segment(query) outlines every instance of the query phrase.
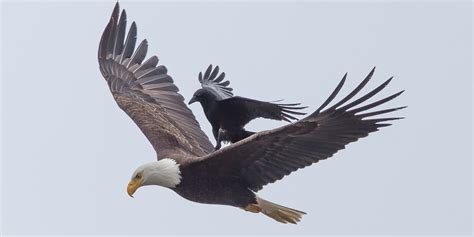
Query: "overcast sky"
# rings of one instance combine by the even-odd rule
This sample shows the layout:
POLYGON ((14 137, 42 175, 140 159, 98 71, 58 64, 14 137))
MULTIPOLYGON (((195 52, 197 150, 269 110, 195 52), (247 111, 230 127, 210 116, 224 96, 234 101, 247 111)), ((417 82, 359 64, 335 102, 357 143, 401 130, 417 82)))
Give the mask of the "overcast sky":
MULTIPOLYGON (((408 105, 407 109, 394 114, 407 118, 349 146, 332 158, 297 172, 276 183, 264 187, 259 196, 271 201, 307 212, 298 226, 280 224, 261 214, 252 214, 233 207, 197 204, 184 199, 168 189, 150 186, 139 189, 133 200, 126 193, 126 186, 135 167, 155 159, 154 150, 137 127, 115 103, 99 70, 96 56, 100 36, 108 21, 115 1, 75 3, 43 2, 2 2, 2 229, 5 234, 400 234, 470 234, 472 222, 472 57, 472 8, 470 3, 346 2, 175 3, 121 2, 121 7, 126 9, 129 21, 137 21, 139 40, 148 38, 150 55, 157 54, 187 101, 198 87, 197 74, 211 63, 219 65, 226 74, 236 94, 267 101, 283 99, 287 102, 300 102, 308 106, 307 113, 315 110, 333 90, 346 71, 349 78, 342 92, 346 93, 364 78, 373 66, 378 67, 367 90, 375 87, 391 76, 396 77, 377 99, 406 88, 406 93, 383 108, 408 105)), ((258 120, 247 128, 257 131, 274 128, 286 123, 258 120)), ((190 106, 206 133, 210 136, 211 130, 198 103, 190 106)))

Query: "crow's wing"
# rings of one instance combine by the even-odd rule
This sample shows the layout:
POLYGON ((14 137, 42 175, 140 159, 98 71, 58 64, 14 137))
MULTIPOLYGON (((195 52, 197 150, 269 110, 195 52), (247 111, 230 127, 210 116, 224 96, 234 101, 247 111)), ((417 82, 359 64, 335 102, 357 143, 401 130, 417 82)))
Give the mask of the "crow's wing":
POLYGON ((224 81, 225 73, 223 72, 219 75, 219 66, 216 66, 213 70, 212 64, 208 66, 208 67, 203 76, 201 71, 198 76, 198 79, 201 84, 202 88, 208 90, 216 96, 218 100, 229 98, 233 96, 232 89, 229 85, 230 83, 228 80, 224 81))
POLYGON ((398 119, 394 117, 386 118, 370 118, 373 116, 385 114, 405 107, 401 107, 381 110, 373 112, 366 111, 385 103, 400 95, 403 91, 364 106, 355 107, 364 102, 379 92, 389 83, 391 78, 378 87, 360 98, 349 103, 346 103, 364 87, 373 75, 373 69, 364 81, 346 97, 328 109, 324 109, 334 98, 343 86, 346 76, 341 81, 329 98, 312 114, 297 122, 269 131, 260 132, 248 138, 199 159, 192 165, 197 169, 201 169, 200 172, 207 172, 217 175, 225 175, 240 176, 247 182, 250 189, 257 191, 267 184, 281 179, 292 172, 332 156, 348 144, 368 135, 382 127, 391 125, 387 121, 398 119))
POLYGON ((200 127, 190 109, 185 105, 183 97, 178 93, 178 89, 174 84, 172 79, 167 73, 166 66, 158 65, 158 58, 153 56, 144 62, 148 46, 147 41, 143 40, 135 50, 137 30, 135 22, 133 22, 125 40, 126 22, 126 13, 124 9, 119 17, 119 4, 117 3, 108 24, 103 33, 99 47, 98 58, 101 72, 107 82, 111 92, 119 107, 127 113, 143 132, 155 149, 159 158, 186 155, 202 156, 213 150, 212 144, 200 127))
POLYGON ((235 97, 228 98, 221 101, 219 101, 219 108, 224 110, 228 110, 229 114, 235 113, 237 115, 232 118, 235 123, 241 126, 245 125, 252 120, 258 118, 264 118, 276 120, 283 120, 289 122, 292 120, 298 120, 292 115, 305 115, 305 113, 296 111, 303 109, 308 107, 299 107, 300 103, 292 104, 280 104, 260 101, 242 97, 235 96, 235 97))

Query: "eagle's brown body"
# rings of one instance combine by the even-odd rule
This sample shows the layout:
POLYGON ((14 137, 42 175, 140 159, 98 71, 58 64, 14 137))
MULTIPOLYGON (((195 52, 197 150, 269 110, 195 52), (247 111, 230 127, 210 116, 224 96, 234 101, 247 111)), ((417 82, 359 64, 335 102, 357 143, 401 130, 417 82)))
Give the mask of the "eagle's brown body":
MULTIPOLYGON (((347 145, 383 127, 391 125, 387 121, 400 118, 373 117, 395 111, 405 107, 400 107, 368 112, 371 108, 375 108, 399 96, 400 92, 368 104, 359 106, 384 89, 392 79, 386 81, 371 91, 357 99, 353 99, 372 77, 374 70, 350 93, 328 108, 345 83, 346 75, 324 103, 312 114, 294 123, 271 130, 257 133, 243 140, 213 152, 213 146, 179 93, 165 66, 159 65, 156 55, 144 61, 149 43, 145 39, 135 49, 137 28, 133 22, 126 36, 126 15, 124 10, 119 18, 119 7, 117 3, 109 22, 102 36, 99 48, 98 58, 101 72, 106 81, 113 96, 120 108, 126 112, 148 139, 157 153, 158 162, 170 158, 173 164, 179 163, 180 179, 172 189, 184 198, 195 202, 235 206, 254 212, 260 212, 280 222, 287 223, 295 223, 299 221, 303 212, 278 205, 259 198, 255 193, 265 185, 274 182, 295 171, 332 156, 347 145)), ((140 181, 141 177, 139 173, 135 178, 140 181)))
POLYGON ((243 208, 251 204, 256 204, 256 195, 248 188, 248 184, 240 177, 224 176, 219 177, 211 173, 204 173, 192 166, 194 165, 183 166, 181 170, 182 174, 182 182, 175 188, 173 190, 184 198, 196 202, 208 204, 217 204, 234 206, 243 208))

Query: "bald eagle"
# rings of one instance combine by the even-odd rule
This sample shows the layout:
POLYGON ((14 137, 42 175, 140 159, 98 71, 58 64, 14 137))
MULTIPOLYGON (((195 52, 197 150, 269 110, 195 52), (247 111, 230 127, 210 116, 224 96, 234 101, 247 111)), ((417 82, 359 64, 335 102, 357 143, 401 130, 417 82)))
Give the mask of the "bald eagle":
POLYGON ((234 143, 244 139, 256 133, 245 130, 244 126, 251 121, 257 118, 263 118, 291 122, 291 120, 297 120, 293 115, 306 115, 296 110, 306 109, 298 103, 292 104, 283 104, 260 101, 233 95, 232 90, 229 86, 230 81, 223 81, 225 76, 224 72, 218 75, 219 71, 219 65, 214 68, 210 64, 203 76, 200 71, 198 78, 202 88, 196 91, 188 104, 196 102, 200 103, 208 120, 211 124, 214 137, 216 141, 215 151, 221 148, 221 142, 230 142, 234 143))
POLYGON ((274 182, 299 169, 330 157, 348 144, 368 135, 382 127, 389 126, 388 121, 401 118, 391 117, 373 118, 373 116, 382 115, 404 108, 400 107, 369 112, 366 111, 391 100, 400 95, 403 91, 363 106, 357 106, 372 97, 386 87, 391 78, 358 99, 351 100, 369 81, 372 77, 374 70, 351 92, 338 102, 327 108, 341 89, 346 79, 347 73, 328 98, 316 111, 298 122, 267 131, 260 132, 217 151, 213 152, 213 146, 179 93, 165 66, 158 64, 158 58, 153 56, 145 60, 148 44, 144 39, 135 49, 137 28, 133 21, 126 35, 126 14, 123 10, 119 18, 119 4, 117 3, 101 38, 98 53, 100 69, 118 106, 129 115, 151 143, 157 154, 157 160, 140 166, 135 170, 127 187, 128 194, 132 197, 138 188, 147 185, 158 185, 171 189, 184 198, 199 203, 227 205, 237 207, 250 212, 261 213, 283 223, 298 223, 304 212, 279 205, 260 198, 255 194, 265 185, 274 182))

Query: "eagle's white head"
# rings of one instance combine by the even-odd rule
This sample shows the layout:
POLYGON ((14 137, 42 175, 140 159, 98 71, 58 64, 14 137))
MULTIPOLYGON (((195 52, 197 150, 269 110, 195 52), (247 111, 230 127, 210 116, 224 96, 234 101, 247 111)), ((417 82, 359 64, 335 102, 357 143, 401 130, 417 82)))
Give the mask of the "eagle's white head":
POLYGON ((179 168, 180 165, 173 159, 165 158, 142 165, 135 170, 127 187, 128 194, 132 197, 136 190, 142 186, 151 185, 159 185, 164 187, 173 188, 177 186, 181 181, 181 172, 179 168))

